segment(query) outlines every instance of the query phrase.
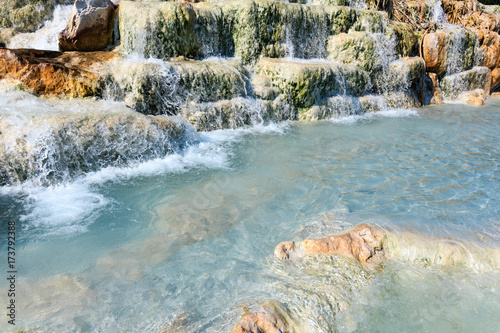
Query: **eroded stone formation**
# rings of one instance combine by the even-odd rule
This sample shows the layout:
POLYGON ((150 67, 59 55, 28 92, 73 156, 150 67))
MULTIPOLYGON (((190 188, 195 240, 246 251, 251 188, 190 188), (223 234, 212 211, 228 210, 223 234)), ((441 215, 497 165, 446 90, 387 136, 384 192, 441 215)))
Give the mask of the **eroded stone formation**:
POLYGON ((375 265, 381 263, 383 256, 383 248, 382 243, 384 235, 380 229, 364 224, 353 228, 342 234, 330 236, 322 239, 307 239, 301 242, 284 242, 279 244, 274 251, 275 256, 281 259, 289 259, 298 256, 304 256, 321 254, 334 255, 341 255, 354 258, 364 265, 375 265))
MULTIPOLYGON (((448 238, 434 237, 427 236, 416 233, 391 231, 374 226, 364 224, 352 228, 342 233, 335 234, 321 239, 309 239, 299 242, 282 242, 275 248, 274 255, 278 260, 289 261, 295 261, 305 257, 332 256, 338 256, 352 260, 353 265, 358 264, 375 273, 383 269, 385 263, 392 261, 405 261, 426 267, 439 265, 443 268, 450 267, 465 267, 477 272, 500 272, 500 248, 487 248, 471 242, 448 238)), ((293 316, 290 308, 295 305, 286 305, 276 301, 263 301, 254 309, 243 314, 232 332, 264 333, 287 332, 303 332, 300 319, 293 316)))
MULTIPOLYGON (((102 0, 76 0, 66 27, 59 35, 60 50, 96 51, 114 47, 116 52, 158 58, 154 61, 133 61, 122 56, 72 54, 17 51, 2 52, 0 56, 5 68, 0 74, 0 78, 20 82, 25 89, 41 96, 103 97, 103 89, 115 99, 124 100, 128 106, 144 114, 182 115, 200 131, 236 127, 259 121, 314 120, 349 114, 374 112, 388 108, 414 107, 456 99, 477 105, 482 104, 489 93, 500 85, 500 20, 497 6, 487 6, 474 1, 443 0, 445 19, 458 25, 434 24, 432 9, 424 2, 368 1, 363 5, 369 10, 350 7, 348 1, 313 1, 314 5, 266 0, 249 1, 237 0, 198 3, 102 0), (217 61, 202 60, 212 56, 220 57, 217 61), (61 61, 63 56, 71 61, 69 65, 61 61), (30 72, 29 80, 19 74, 30 72), (234 57, 239 60, 220 59, 234 57)), ((4 18, 0 36, 12 34, 14 24, 4 18)))

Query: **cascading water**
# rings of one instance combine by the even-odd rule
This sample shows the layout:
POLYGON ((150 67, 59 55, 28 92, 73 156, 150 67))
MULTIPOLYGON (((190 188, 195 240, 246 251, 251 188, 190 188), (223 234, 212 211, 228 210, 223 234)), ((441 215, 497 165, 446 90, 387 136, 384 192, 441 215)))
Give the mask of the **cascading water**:
POLYGON ((14 49, 19 48, 30 48, 44 50, 53 50, 57 51, 59 49, 57 36, 59 32, 63 30, 71 14, 72 6, 70 5, 56 5, 54 12, 53 19, 45 22, 43 26, 38 30, 36 32, 19 34, 13 37, 7 47, 14 49))
POLYGON ((436 22, 434 23, 441 24, 446 23, 446 16, 443 9, 441 0, 427 0, 427 2, 431 8, 430 11, 430 18, 431 22, 436 22))

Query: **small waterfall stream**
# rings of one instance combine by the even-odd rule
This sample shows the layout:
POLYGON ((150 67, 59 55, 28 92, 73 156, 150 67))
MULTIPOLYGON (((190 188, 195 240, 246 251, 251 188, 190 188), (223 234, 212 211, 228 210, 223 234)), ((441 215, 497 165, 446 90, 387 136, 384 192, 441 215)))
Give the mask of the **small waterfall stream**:
POLYGON ((57 5, 54 10, 53 19, 44 23, 43 27, 33 33, 24 33, 14 36, 7 47, 15 49, 18 48, 30 48, 44 50, 52 50, 56 51, 59 49, 57 37, 60 31, 62 31, 66 25, 67 21, 72 9, 72 5, 57 5))

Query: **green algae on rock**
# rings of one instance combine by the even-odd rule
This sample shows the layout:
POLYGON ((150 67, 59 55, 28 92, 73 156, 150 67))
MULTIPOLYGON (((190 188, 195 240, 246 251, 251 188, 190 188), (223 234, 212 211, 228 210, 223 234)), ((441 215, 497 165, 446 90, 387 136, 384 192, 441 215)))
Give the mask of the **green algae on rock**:
POLYGON ((56 5, 65 4, 72 4, 75 0, 2 0, 2 9, 0 12, 0 30, 3 28, 12 28, 20 32, 30 32, 34 31, 45 21, 51 18, 53 14, 54 8, 56 5))
POLYGON ((484 89, 488 95, 491 84, 491 71, 486 67, 475 67, 466 71, 443 77, 440 82, 440 86, 444 99, 456 99, 460 93, 477 89, 484 89))
POLYGON ((273 85, 291 106, 299 108, 309 107, 315 104, 320 103, 322 99, 340 93, 349 93, 358 96, 366 92, 370 86, 370 79, 367 73, 353 66, 349 66, 325 61, 310 61, 306 62, 298 60, 278 59, 264 58, 256 65, 256 70, 259 75, 269 77, 273 85))
MULTIPOLYGON (((373 11, 359 10, 342 6, 320 6, 296 4, 265 0, 254 1, 226 1, 214 3, 199 3, 194 5, 165 2, 122 2, 120 13, 120 26, 123 49, 129 53, 137 52, 147 56, 153 56, 164 59, 177 56, 202 57, 214 55, 223 56, 236 56, 241 58, 245 64, 254 63, 260 56, 277 58, 289 55, 301 58, 313 58, 324 57, 326 39, 330 36, 350 31, 364 31, 372 33, 391 33, 390 24, 386 13, 373 11), (145 13, 139 17, 134 14, 139 11, 145 13)), ((404 52, 409 52, 408 40, 412 36, 400 29, 398 37, 404 40, 400 49, 404 52)))
POLYGON ((124 97, 127 105, 142 113, 149 114, 167 114, 174 115, 179 113, 181 107, 190 101, 199 102, 211 102, 243 96, 247 96, 253 94, 249 80, 249 74, 240 61, 236 60, 206 60, 202 61, 182 60, 177 60, 169 62, 158 61, 154 62, 132 61, 120 59, 110 66, 111 75, 117 83, 116 88, 122 91, 117 94, 124 97))

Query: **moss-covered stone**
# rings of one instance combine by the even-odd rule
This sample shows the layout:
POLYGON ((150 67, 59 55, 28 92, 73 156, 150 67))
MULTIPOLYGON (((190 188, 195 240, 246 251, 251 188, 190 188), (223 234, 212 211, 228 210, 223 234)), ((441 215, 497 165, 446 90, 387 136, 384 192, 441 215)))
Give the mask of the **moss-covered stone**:
POLYGON ((266 100, 274 100, 279 94, 278 89, 274 87, 270 78, 265 76, 258 75, 254 75, 252 82, 253 89, 256 97, 266 100))
POLYGON ((366 71, 371 72, 381 70, 382 66, 382 63, 376 52, 376 44, 371 34, 364 32, 351 32, 347 34, 345 33, 330 37, 327 43, 328 59, 334 61, 339 61, 345 64, 353 65, 361 68, 366 71))
POLYGON ((361 103, 357 97, 340 95, 338 96, 333 96, 326 99, 319 105, 312 106, 312 107, 303 109, 299 111, 299 119, 301 120, 312 121, 346 116, 364 113, 361 103))
POLYGON ((446 99, 453 100, 457 98, 459 94, 465 91, 471 91, 477 89, 484 89, 488 95, 490 90, 491 80, 491 71, 486 67, 475 67, 470 70, 443 77, 440 82, 440 87, 444 98, 446 99))
POLYGON ((356 20, 352 27, 350 27, 350 31, 364 31, 374 33, 386 33, 390 25, 390 21, 386 12, 379 11, 365 10, 356 10, 356 20))
POLYGON ((241 62, 237 60, 206 60, 202 61, 177 61, 168 63, 172 69, 178 74, 180 79, 179 84, 182 88, 185 94, 198 101, 205 102, 229 99, 239 96, 245 96, 252 95, 252 87, 249 79, 250 75, 241 62))
POLYGON ((419 57, 406 57, 396 60, 398 61, 391 62, 386 71, 375 79, 375 84, 379 92, 401 91, 406 91, 411 87, 415 90, 420 89, 424 78, 425 70, 425 63, 423 59, 419 57))
POLYGON ((299 109, 321 104, 325 98, 338 94, 348 94, 359 95, 364 93, 370 85, 370 80, 367 74, 357 68, 323 61, 305 62, 282 59, 274 59, 264 58, 258 64, 256 70, 259 75, 269 77, 273 85, 284 98, 287 103, 293 107, 299 109))
POLYGON ((351 29, 373 32, 386 32, 388 24, 387 15, 381 12, 364 11, 342 6, 324 6, 306 5, 266 0, 243 1, 239 0, 213 3, 198 3, 193 5, 164 2, 139 2, 123 1, 120 10, 120 26, 123 49, 129 53, 138 52, 146 56, 150 55, 164 59, 181 55, 193 57, 220 56, 236 56, 241 58, 245 64, 253 63, 261 56, 274 58, 288 56, 303 58, 317 58, 326 56, 326 41, 329 36, 347 32, 351 29))
POLYGON ((182 107, 190 101, 207 102, 230 99, 240 96, 253 95, 248 73, 240 61, 235 60, 221 61, 217 60, 209 61, 186 61, 178 60, 170 62, 136 62, 120 59, 111 66, 111 74, 121 91, 118 95, 125 99, 126 104, 138 111, 147 114, 177 114, 182 107))
POLYGON ((124 50, 130 53, 137 52, 147 57, 166 58, 181 56, 193 57, 198 54, 199 47, 194 34, 194 29, 196 17, 194 10, 191 5, 185 3, 167 2, 141 2, 123 1, 120 6, 119 16, 120 24, 120 32, 121 40, 124 50))
POLYGON ((182 115, 199 131, 207 131, 221 129, 231 129, 243 126, 270 120, 272 117, 272 108, 270 102, 252 99, 238 98, 233 99, 202 103, 191 102, 182 108, 182 115))
POLYGON ((309 4, 319 5, 324 6, 349 6, 350 4, 349 0, 309 0, 309 4))
POLYGON ((2 0, 2 7, 0 11, 0 28, 13 28, 19 32, 30 32, 34 31, 45 21, 51 19, 53 15, 54 7, 59 4, 72 4, 75 0, 2 0))
POLYGON ((409 56, 413 55, 413 54, 417 48, 417 37, 414 32, 412 27, 407 24, 399 22, 392 22, 391 29, 397 41, 396 48, 398 55, 402 57, 409 56))

